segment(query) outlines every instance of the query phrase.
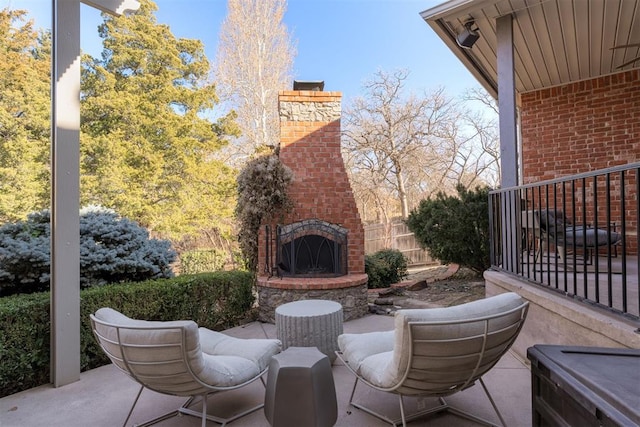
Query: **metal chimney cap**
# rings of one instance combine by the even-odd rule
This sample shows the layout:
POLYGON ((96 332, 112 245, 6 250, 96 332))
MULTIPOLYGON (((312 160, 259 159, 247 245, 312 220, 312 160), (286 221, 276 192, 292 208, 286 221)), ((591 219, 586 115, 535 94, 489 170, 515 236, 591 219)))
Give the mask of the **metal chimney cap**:
POLYGON ((294 80, 293 86, 293 90, 300 91, 306 90, 309 91, 323 91, 324 87, 324 81, 302 81, 294 80))

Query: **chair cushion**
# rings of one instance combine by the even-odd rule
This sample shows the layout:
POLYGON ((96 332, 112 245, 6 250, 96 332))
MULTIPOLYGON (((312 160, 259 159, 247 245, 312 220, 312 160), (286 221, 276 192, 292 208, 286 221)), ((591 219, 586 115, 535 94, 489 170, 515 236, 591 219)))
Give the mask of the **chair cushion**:
POLYGON ((540 226, 550 234, 554 234, 556 231, 561 234, 564 227, 572 224, 568 218, 563 211, 559 210, 547 209, 543 209, 536 212, 540 226))
POLYGON ((214 385, 217 387, 232 387, 240 385, 255 378, 261 371, 256 363, 246 358, 235 356, 212 355, 203 353, 204 363, 204 369, 198 373, 198 379, 207 384, 214 385))
POLYGON ((174 327, 190 327, 197 326, 197 324, 190 320, 166 321, 152 321, 132 319, 121 313, 111 308, 105 308, 107 307, 96 310, 95 317, 105 322, 121 326, 130 327, 146 327, 150 326, 155 327, 165 327, 169 328, 174 327))
POLYGON ((393 350, 372 355, 363 360, 359 368, 360 375, 372 384, 378 387, 385 388, 389 388, 394 387, 397 381, 393 382, 390 382, 388 373, 389 367, 393 360, 393 350))
POLYGON ((575 246, 579 247, 584 246, 591 248, 598 246, 603 246, 612 245, 620 241, 622 237, 620 233, 603 229, 580 225, 572 225, 572 223, 561 210, 544 209, 536 213, 542 228, 546 230, 550 238, 554 239, 560 244, 566 246, 575 246))
POLYGON ((612 245, 620 241, 622 237, 621 234, 613 231, 608 232, 604 229, 597 229, 580 226, 573 227, 567 227, 563 236, 557 236, 557 240, 562 243, 563 241, 568 246, 572 247, 574 245, 579 248, 585 246, 591 248, 598 246, 605 246, 612 245))
POLYGON ((343 355, 344 360, 355 372, 359 372, 362 362, 371 356, 378 354, 392 351, 394 344, 394 330, 390 331, 363 333, 340 334, 338 338, 338 346, 343 355))
MULTIPOLYGON (((186 351, 193 357, 197 357, 200 352, 200 345, 197 324, 190 320, 168 321, 150 321, 133 319, 111 308, 102 308, 96 311, 95 316, 98 320, 121 327, 139 329, 125 329, 119 338, 125 343, 147 345, 175 344, 179 345, 182 340, 182 330, 185 330, 186 351)), ((98 331, 111 340, 117 341, 117 330, 113 328, 104 328, 97 324, 98 331)), ((176 347, 167 347, 165 355, 171 358, 176 351, 176 347)), ((162 352, 153 353, 153 358, 163 357, 162 352)), ((145 359, 141 356, 140 361, 145 359)), ((143 353, 139 351, 135 353, 143 353)))
POLYGON ((200 328, 199 331, 202 351, 207 354, 213 355, 236 356, 250 361, 257 366, 258 371, 262 371, 267 368, 272 356, 280 352, 282 346, 280 341, 276 339, 244 339, 232 337, 223 333, 210 330, 206 328, 200 328))

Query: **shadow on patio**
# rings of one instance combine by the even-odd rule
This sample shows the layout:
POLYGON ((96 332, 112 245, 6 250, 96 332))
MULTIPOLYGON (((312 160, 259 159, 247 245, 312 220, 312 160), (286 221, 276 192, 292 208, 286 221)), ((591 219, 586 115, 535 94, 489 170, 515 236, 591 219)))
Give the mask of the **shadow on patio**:
MULTIPOLYGON (((60 388, 54 388, 49 385, 32 389, 0 399, 0 427, 66 426, 121 426, 138 390, 138 384, 110 365, 82 373, 80 381, 60 388)), ((485 377, 485 381, 508 425, 517 427, 531 425, 531 381, 529 368, 510 351, 501 360, 485 377)), ((337 359, 333 371, 338 403, 338 419, 335 426, 379 426, 388 425, 354 408, 348 408, 347 404, 353 383, 353 376, 337 359)), ((209 397, 210 413, 232 413, 239 408, 258 403, 264 398, 264 387, 257 381, 241 389, 209 397)), ((130 421, 134 423, 139 423, 177 408, 186 399, 161 395, 145 389, 130 421)), ((477 385, 448 399, 452 404, 461 407, 490 420, 499 422, 480 386, 477 385)), ((399 418, 397 396, 376 391, 360 385, 355 398, 361 401, 365 400, 380 410, 399 418)), ((367 332, 393 329, 393 318, 388 316, 372 315, 344 323, 345 332, 367 332)), ((243 338, 276 337, 276 330, 273 324, 255 322, 225 331, 230 335, 243 338)), ((477 424, 446 413, 429 419, 429 426, 473 426, 477 424)), ((234 426, 269 426, 263 411, 259 410, 230 424, 234 426)), ((181 415, 162 422, 157 426, 200 426, 200 419, 181 415)), ((434 400, 405 399, 409 410, 418 406, 436 405, 434 400)), ((425 418, 409 423, 409 425, 425 425, 425 418)), ((209 421, 210 426, 217 425, 209 421)))

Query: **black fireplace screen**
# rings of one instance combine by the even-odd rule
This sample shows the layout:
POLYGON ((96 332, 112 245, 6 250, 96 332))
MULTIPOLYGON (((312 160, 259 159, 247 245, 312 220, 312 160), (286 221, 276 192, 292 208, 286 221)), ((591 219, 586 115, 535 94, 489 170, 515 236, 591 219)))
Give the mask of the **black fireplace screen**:
MULTIPOLYGON (((347 231, 344 227, 319 220, 307 220, 284 226, 278 226, 276 232, 276 254, 275 266, 271 269, 271 274, 275 273, 281 276, 314 277, 333 277, 347 274, 347 231)), ((271 231, 267 229, 267 237, 271 231)), ((271 241, 268 236, 267 241, 271 241)))

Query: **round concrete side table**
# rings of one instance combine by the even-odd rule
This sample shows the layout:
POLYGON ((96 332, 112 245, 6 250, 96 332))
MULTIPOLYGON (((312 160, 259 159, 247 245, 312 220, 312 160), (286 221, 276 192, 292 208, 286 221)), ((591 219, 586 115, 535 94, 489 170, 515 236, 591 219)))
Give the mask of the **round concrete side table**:
POLYGON ((275 311, 277 338, 282 342, 283 350, 289 347, 316 347, 329 358, 332 363, 336 358, 335 352, 338 348, 337 343, 337 337, 343 333, 343 313, 341 304, 327 300, 302 300, 288 303, 278 306, 275 311))

